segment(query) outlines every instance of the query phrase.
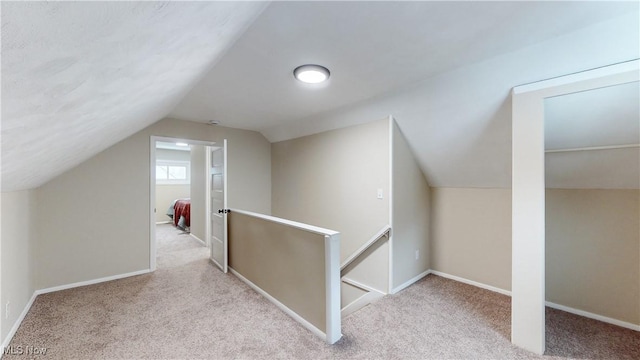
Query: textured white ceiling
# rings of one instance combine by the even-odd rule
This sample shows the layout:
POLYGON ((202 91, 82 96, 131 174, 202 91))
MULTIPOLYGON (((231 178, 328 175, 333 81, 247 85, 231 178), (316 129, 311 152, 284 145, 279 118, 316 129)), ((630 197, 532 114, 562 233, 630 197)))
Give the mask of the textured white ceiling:
POLYGON ((164 117, 197 81, 218 59, 264 8, 267 3, 235 2, 6 2, 2 1, 2 192, 36 187, 130 135, 164 117))
POLYGON ((259 130, 272 142, 394 115, 432 186, 489 187, 510 187, 511 155, 510 89, 515 86, 640 57, 639 3, 592 2, 276 2, 265 8, 266 3, 228 2, 120 2, 2 3, 2 191, 35 187, 164 116, 197 121, 219 120, 226 126, 259 130), (326 85, 310 89, 292 79, 292 68, 313 61, 330 67, 333 76, 326 85))

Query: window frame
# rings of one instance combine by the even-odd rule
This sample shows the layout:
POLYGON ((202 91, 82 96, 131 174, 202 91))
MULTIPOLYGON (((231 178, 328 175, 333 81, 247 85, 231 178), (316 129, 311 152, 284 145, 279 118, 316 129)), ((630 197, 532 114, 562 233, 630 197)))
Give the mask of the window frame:
POLYGON ((156 185, 190 185, 190 161, 168 160, 164 160, 158 159, 155 164, 156 168, 156 172, 155 177, 156 185), (167 166, 167 174, 169 167, 183 167, 186 169, 185 178, 183 179, 158 179, 158 174, 157 167, 160 166, 167 166))

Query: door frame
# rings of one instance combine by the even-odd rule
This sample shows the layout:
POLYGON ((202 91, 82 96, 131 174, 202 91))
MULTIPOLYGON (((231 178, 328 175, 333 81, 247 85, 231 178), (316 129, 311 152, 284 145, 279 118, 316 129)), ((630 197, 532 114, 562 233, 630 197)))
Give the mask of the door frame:
MULTIPOLYGON (((206 184, 207 188, 205 191, 206 197, 207 221, 205 227, 205 234, 207 238, 207 242, 210 251, 209 258, 214 264, 221 268, 222 272, 227 273, 229 262, 229 251, 227 239, 227 226, 225 225, 223 229, 223 237, 224 257, 221 264, 218 264, 212 256, 213 246, 211 239, 213 230, 211 226, 211 212, 215 211, 212 204, 211 197, 211 162, 212 158, 211 153, 214 150, 222 149, 223 160, 222 158, 223 176, 222 184, 223 188, 223 198, 222 209, 228 209, 227 197, 228 193, 227 188, 227 162, 228 164, 227 157, 228 152, 227 139, 223 139, 221 144, 210 145, 206 147, 205 159, 207 171, 207 179, 206 184)), ((223 213, 223 222, 227 224, 227 215, 223 213)))
POLYGON ((512 240, 511 339, 513 344, 537 354, 543 354, 546 348, 545 303, 545 179, 544 118, 544 99, 551 97, 632 82, 640 81, 640 60, 632 60, 627 62, 620 63, 533 83, 517 86, 512 89, 512 240))
MULTIPOLYGON (((190 139, 160 136, 151 135, 150 138, 150 152, 149 163, 150 167, 149 178, 149 230, 149 270, 152 272, 156 270, 156 258, 157 254, 156 241, 156 228, 155 215, 156 187, 155 173, 156 151, 156 144, 158 141, 163 142, 182 142, 191 145, 203 145, 208 147, 217 146, 215 142, 190 139)), ((210 208, 210 199, 207 197, 205 209, 210 208)), ((208 187, 208 179, 206 185, 208 187)))

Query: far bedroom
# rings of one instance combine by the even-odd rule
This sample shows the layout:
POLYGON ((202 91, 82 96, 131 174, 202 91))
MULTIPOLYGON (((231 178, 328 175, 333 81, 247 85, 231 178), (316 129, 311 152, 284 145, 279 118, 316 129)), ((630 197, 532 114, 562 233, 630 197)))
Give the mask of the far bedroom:
POLYGON ((190 175, 191 171, 191 149, 189 144, 183 143, 156 142, 156 202, 155 206, 156 210, 155 216, 156 220, 156 225, 165 224, 170 224, 177 229, 186 233, 190 233, 190 225, 191 201, 190 197, 191 187, 190 175))

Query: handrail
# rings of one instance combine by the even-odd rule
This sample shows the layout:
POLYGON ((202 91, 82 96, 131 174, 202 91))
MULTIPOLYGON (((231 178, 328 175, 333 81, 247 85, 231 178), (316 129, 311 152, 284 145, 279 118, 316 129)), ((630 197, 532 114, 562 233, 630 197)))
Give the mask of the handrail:
POLYGON ((390 225, 385 225, 382 229, 375 234, 372 238, 365 243, 343 262, 340 268, 341 272, 349 265, 353 262, 372 246, 380 239, 384 236, 388 236, 391 229, 390 225))
POLYGON ((230 212, 238 213, 249 216, 282 224, 287 226, 304 230, 310 232, 318 234, 327 236, 331 236, 338 235, 339 232, 332 230, 319 227, 286 219, 280 218, 274 216, 257 213, 243 210, 235 209, 229 209, 230 212))

